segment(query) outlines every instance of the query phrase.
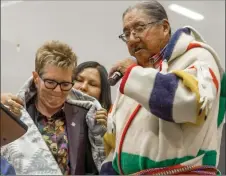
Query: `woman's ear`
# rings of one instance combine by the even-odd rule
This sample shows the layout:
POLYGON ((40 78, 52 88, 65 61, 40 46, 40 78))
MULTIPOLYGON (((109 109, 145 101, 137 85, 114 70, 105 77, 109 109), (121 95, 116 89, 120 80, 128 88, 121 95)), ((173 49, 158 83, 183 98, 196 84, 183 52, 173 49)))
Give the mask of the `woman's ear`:
POLYGON ((39 77, 38 73, 34 71, 32 72, 33 78, 33 82, 34 80, 35 85, 37 85, 39 77))

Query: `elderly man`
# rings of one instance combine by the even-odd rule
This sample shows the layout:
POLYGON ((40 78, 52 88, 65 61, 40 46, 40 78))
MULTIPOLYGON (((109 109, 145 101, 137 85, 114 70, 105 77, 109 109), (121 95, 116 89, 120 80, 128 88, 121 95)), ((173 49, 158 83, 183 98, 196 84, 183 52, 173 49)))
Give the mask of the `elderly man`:
MULTIPOLYGON (((219 100, 221 88, 220 83, 222 78, 223 72, 216 53, 210 46, 206 44, 198 32, 191 27, 186 27, 179 29, 172 35, 170 26, 167 15, 162 5, 156 1, 150 1, 146 2, 140 2, 134 6, 127 9, 123 15, 123 34, 119 36, 126 44, 131 55, 136 58, 137 62, 129 58, 121 61, 114 65, 110 72, 110 76, 114 71, 120 71, 124 76, 120 84, 119 92, 108 120, 109 133, 116 136, 116 145, 114 153, 110 153, 105 161, 102 165, 101 174, 157 174, 161 175, 184 174, 216 174, 217 169, 223 124, 224 120, 222 116, 218 119, 219 100)), ((112 141, 105 139, 112 145, 112 141)))
POLYGON ((28 127, 27 133, 17 140, 1 148, 1 154, 8 162, 14 166, 16 174, 23 175, 27 174, 32 175, 52 175, 70 174, 74 175, 91 174, 97 174, 101 164, 105 157, 103 145, 101 136, 105 133, 106 128, 96 122, 94 118, 96 110, 101 107, 98 102, 92 98, 73 89, 74 71, 77 64, 77 57, 68 45, 58 41, 51 41, 44 44, 36 53, 35 66, 35 70, 32 77, 24 84, 18 95, 23 101, 23 103, 18 103, 17 99, 11 95, 9 96, 1 97, 14 113, 18 113, 19 104, 24 104, 25 109, 23 109, 21 119, 28 127))

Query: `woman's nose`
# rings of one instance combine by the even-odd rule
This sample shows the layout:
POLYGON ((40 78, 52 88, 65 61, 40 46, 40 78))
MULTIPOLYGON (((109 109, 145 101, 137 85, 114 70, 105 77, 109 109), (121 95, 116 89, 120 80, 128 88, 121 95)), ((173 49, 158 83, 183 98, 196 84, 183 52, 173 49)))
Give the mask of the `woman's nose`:
POLYGON ((62 91, 60 85, 57 85, 55 89, 53 90, 56 92, 61 92, 62 91))
POLYGON ((83 82, 80 87, 80 90, 84 92, 88 91, 87 90, 87 86, 88 87, 87 83, 83 82))

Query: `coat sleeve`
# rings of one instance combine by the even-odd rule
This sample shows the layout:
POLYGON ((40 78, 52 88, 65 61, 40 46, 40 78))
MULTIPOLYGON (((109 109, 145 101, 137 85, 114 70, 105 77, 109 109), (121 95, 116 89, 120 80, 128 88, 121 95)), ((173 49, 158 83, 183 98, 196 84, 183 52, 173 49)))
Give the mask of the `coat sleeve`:
POLYGON ((218 96, 220 75, 218 67, 213 56, 208 50, 201 48, 191 50, 186 53, 186 57, 182 57, 178 58, 182 64, 188 61, 182 59, 190 59, 191 61, 184 69, 178 70, 173 70, 170 72, 164 74, 152 68, 144 68, 134 65, 128 68, 120 84, 120 92, 135 100, 157 117, 171 122, 180 123, 186 123, 188 122, 196 124, 202 123, 205 119, 209 110, 211 109, 211 104, 216 98, 218 96), (192 56, 194 50, 196 54, 192 56))

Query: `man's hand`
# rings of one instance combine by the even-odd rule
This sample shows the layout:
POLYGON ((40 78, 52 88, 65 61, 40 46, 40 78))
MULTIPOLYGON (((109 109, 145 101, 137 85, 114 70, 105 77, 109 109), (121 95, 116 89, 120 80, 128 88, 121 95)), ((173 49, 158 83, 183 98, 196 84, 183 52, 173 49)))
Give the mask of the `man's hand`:
POLYGON ((8 108, 9 108, 10 111, 18 117, 21 116, 21 110, 23 107, 23 101, 21 99, 14 95, 10 93, 4 93, 2 94, 1 95, 1 103, 4 105, 8 108))
POLYGON ((103 108, 99 110, 96 112, 95 120, 96 118, 97 122, 105 126, 106 128, 107 126, 107 114, 108 114, 106 109, 103 108))
POLYGON ((115 71, 119 71, 120 72, 124 75, 127 69, 131 66, 135 64, 137 64, 136 61, 130 58, 128 58, 120 61, 112 67, 109 73, 109 76, 110 78, 115 71))

